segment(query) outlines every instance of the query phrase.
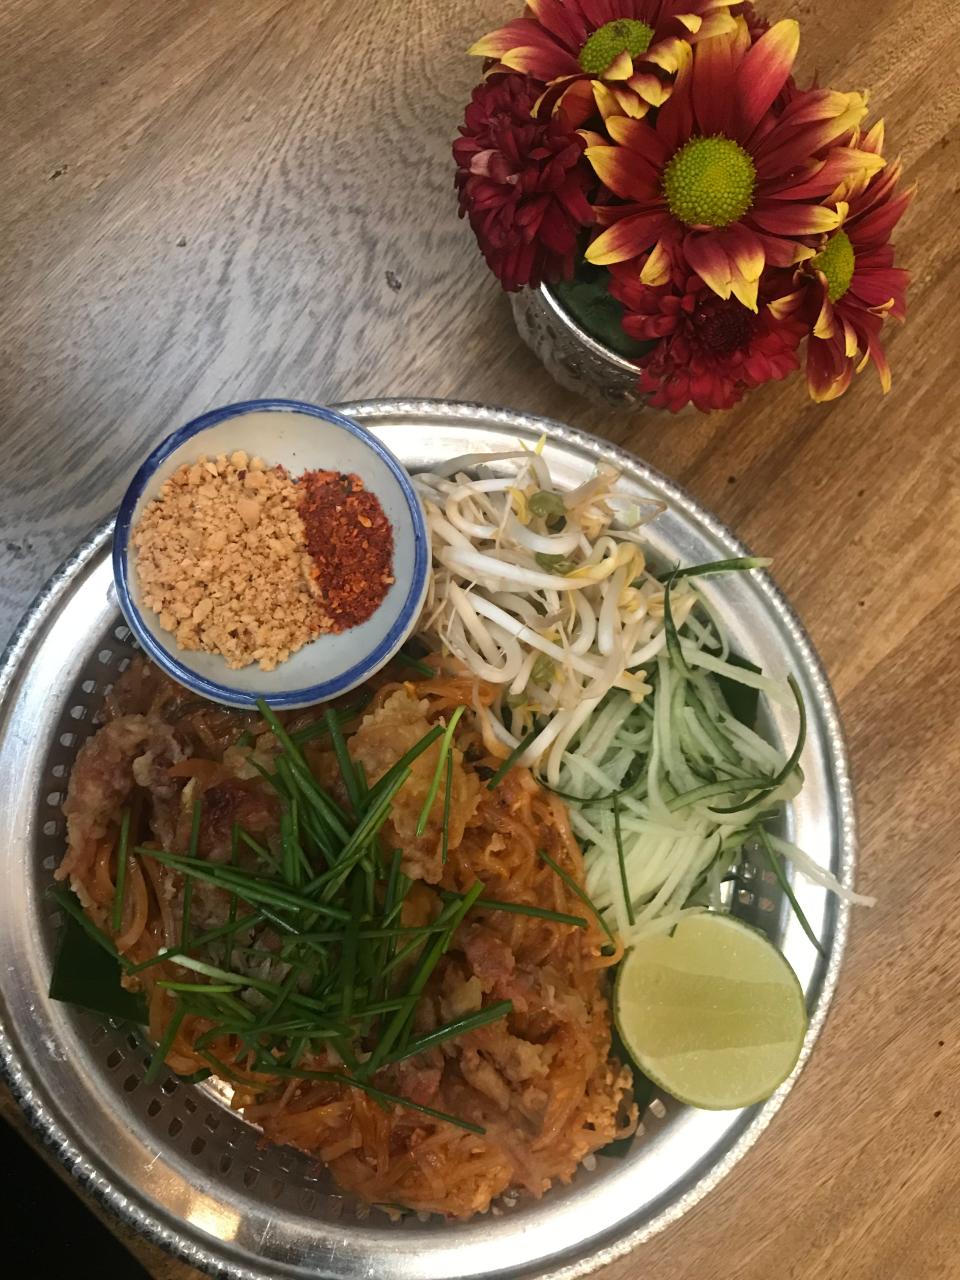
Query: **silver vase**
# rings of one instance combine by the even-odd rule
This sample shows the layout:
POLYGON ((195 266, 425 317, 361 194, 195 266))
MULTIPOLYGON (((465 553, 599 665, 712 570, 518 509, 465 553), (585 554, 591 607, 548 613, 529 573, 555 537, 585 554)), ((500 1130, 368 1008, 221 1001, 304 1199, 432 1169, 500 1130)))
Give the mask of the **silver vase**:
POLYGON ((595 340, 573 320, 547 286, 543 285, 536 289, 526 289, 510 295, 514 320, 520 337, 537 357, 557 383, 599 405, 635 409, 643 407, 645 399, 637 390, 639 372, 637 366, 595 340))

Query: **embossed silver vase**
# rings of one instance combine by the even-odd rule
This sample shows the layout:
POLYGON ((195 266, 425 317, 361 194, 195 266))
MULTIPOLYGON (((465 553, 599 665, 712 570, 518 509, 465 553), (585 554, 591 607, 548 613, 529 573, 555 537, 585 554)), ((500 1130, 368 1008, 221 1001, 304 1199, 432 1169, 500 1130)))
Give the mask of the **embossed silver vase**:
POLYGON ((575 321, 547 285, 525 290, 510 294, 511 307, 519 335, 558 384, 601 406, 615 406, 635 410, 645 407, 645 397, 637 391, 638 367, 628 359, 600 343, 575 321))

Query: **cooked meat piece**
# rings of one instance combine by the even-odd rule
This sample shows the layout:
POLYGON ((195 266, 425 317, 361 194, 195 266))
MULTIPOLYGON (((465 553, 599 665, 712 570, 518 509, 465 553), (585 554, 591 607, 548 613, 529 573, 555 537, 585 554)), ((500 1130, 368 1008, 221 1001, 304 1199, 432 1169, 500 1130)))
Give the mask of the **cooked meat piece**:
POLYGON ((134 788, 133 763, 151 737, 152 726, 144 715, 127 715, 106 724, 81 747, 71 773, 63 809, 67 822, 68 853, 55 874, 57 879, 63 879, 87 867, 95 855, 97 843, 103 839, 134 788))

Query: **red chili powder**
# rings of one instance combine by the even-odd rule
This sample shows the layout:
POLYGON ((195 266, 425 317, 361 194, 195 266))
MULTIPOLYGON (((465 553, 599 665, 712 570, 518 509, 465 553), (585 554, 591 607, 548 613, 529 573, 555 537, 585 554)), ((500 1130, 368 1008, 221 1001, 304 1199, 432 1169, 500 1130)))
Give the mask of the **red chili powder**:
POLYGON ((376 496, 365 489, 358 475, 318 470, 305 472, 299 482, 302 492, 299 507, 306 534, 307 548, 315 564, 314 575, 322 604, 334 624, 332 630, 343 631, 364 622, 376 611, 393 581, 393 530, 376 496))

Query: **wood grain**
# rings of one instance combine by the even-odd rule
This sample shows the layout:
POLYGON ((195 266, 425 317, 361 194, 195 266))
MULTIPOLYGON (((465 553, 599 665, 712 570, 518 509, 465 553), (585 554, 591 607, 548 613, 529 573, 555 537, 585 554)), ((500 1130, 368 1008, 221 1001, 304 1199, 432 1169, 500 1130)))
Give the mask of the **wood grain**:
MULTIPOLYGON (((461 52, 473 38, 517 10, 512 0, 384 0, 365 6, 341 0, 6 0, 0 9, 0 410, 6 455, 0 486, 0 633, 8 630, 41 582, 91 525, 110 513, 134 464, 170 429, 205 407, 254 395, 281 394, 323 402, 404 394, 475 399, 554 416, 624 444, 683 483, 750 542, 776 558, 778 577, 811 630, 837 688, 850 740, 862 821, 861 884, 880 904, 857 915, 837 1002, 814 1058, 772 1128, 726 1182, 682 1222, 604 1273, 604 1280, 723 1274, 725 1279, 932 1280, 957 1276, 960 1237, 960 915, 957 911, 960 729, 960 449, 958 377, 960 258, 960 66, 953 0, 781 0, 776 10, 803 20, 802 70, 838 87, 867 86, 922 194, 899 234, 900 259, 913 270, 909 324, 889 336, 895 388, 886 400, 869 372, 833 406, 810 404, 800 381, 767 387, 730 414, 682 420, 595 410, 553 385, 514 335, 507 302, 486 272, 453 204, 449 143, 477 69, 461 52)), ((142 1244, 137 1249, 157 1278, 186 1280, 189 1270, 142 1244)))

